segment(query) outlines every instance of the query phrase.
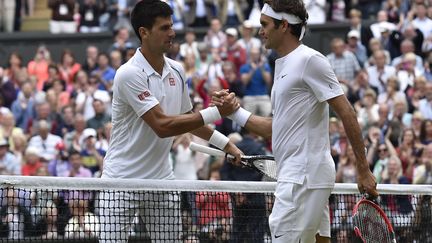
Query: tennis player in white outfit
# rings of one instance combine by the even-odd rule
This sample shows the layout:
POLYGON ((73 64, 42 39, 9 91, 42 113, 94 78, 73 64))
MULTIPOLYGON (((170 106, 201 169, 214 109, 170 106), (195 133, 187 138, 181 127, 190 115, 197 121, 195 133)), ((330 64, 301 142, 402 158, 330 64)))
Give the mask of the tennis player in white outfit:
MULTIPOLYGON (((334 162, 330 154, 329 133, 329 104, 342 120, 357 160, 358 180, 358 190, 377 197, 376 183, 365 157, 365 149, 354 110, 346 98, 340 85, 327 59, 320 53, 306 46, 301 43, 308 15, 302 0, 268 0, 262 9, 260 21, 262 26, 259 32, 267 49, 275 49, 281 58, 276 60, 274 79, 271 95, 273 118, 256 116, 241 108, 229 117, 247 129, 266 138, 271 137, 274 155, 278 165, 278 178, 273 209, 269 219, 273 243, 330 243, 330 224, 328 200, 335 182, 335 169, 334 162)), ((218 91, 213 98, 216 105, 222 105, 227 91, 218 91)))
MULTIPOLYGON (((241 152, 227 137, 205 125, 221 119, 221 115, 231 114, 239 107, 235 99, 235 94, 230 95, 231 102, 222 107, 209 107, 197 113, 191 113, 192 108, 183 68, 179 63, 165 57, 164 53, 171 47, 175 35, 171 17, 173 13, 168 4, 159 0, 147 0, 138 2, 131 13, 131 21, 134 31, 141 41, 141 45, 131 59, 119 68, 115 77, 113 87, 112 120, 113 125, 110 143, 104 162, 102 178, 174 179, 173 169, 169 161, 169 152, 173 142, 173 136, 188 132, 207 140, 217 147, 236 157, 235 163, 239 163, 241 152)), ((130 228, 137 214, 141 217, 153 242, 181 242, 181 224, 178 193, 154 193, 102 192, 100 196, 101 235, 100 242, 111 242, 119 243, 126 242, 129 237, 130 228)))

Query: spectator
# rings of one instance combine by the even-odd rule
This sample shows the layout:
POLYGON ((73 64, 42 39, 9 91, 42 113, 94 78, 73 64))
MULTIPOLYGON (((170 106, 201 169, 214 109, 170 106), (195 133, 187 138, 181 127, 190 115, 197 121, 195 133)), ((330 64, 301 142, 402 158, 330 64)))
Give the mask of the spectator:
POLYGON ((388 16, 386 11, 384 10, 379 10, 381 11, 377 12, 376 22, 370 25, 370 28, 372 32, 374 37, 380 39, 383 31, 387 31, 391 32, 396 29, 396 25, 392 23, 388 22, 388 16))
POLYGON ((49 132, 50 128, 50 126, 47 122, 46 120, 40 120, 37 125, 38 127, 38 133, 30 139, 29 144, 29 145, 38 149, 41 157, 48 161, 53 159, 56 155, 57 153, 56 149, 56 145, 62 141, 61 137, 60 137, 49 132))
POLYGON ((92 105, 96 115, 87 121, 87 126, 88 128, 92 128, 98 131, 102 129, 104 125, 105 124, 111 121, 111 118, 106 112, 105 104, 100 100, 96 99, 94 99, 92 105))
POLYGON ((336 183, 356 183, 357 181, 357 172, 355 164, 355 158, 354 153, 350 144, 349 144, 346 149, 345 154, 340 157, 337 169, 336 176, 336 183))
POLYGON ((174 159, 174 175, 176 179, 183 180, 197 180, 197 170, 195 166, 195 162, 193 159, 193 152, 189 149, 189 145, 191 141, 191 133, 186 133, 176 137, 172 146, 172 151, 174 159))
POLYGON ((424 38, 428 38, 432 33, 432 20, 427 16, 426 5, 423 3, 417 3, 415 9, 413 9, 414 11, 415 17, 411 22, 414 27, 422 32, 424 38))
POLYGON ((69 155, 70 169, 57 176, 64 177, 92 177, 92 172, 88 169, 83 166, 82 162, 82 158, 79 152, 75 151, 71 151, 69 155))
POLYGON ((419 135, 420 141, 423 145, 427 145, 431 143, 432 143, 432 119, 425 119, 422 121, 420 133, 419 135))
POLYGON ((86 58, 82 66, 82 70, 83 70, 87 72, 87 74, 89 74, 97 68, 97 58, 99 54, 98 46, 90 45, 86 47, 86 58))
POLYGON ((25 134, 17 133, 19 134, 16 134, 12 135, 12 139, 14 146, 14 148, 9 148, 10 152, 14 155, 15 155, 17 163, 19 162, 20 163, 23 161, 24 153, 27 146, 27 138, 25 134))
POLYGON ((98 88, 99 89, 104 90, 111 91, 112 81, 113 83, 114 76, 116 72, 109 64, 109 58, 108 54, 104 53, 100 53, 98 56, 97 62, 98 66, 91 74, 91 76, 93 76, 99 81, 100 81, 98 88))
POLYGON ((165 0, 170 6, 172 8, 173 12, 172 18, 173 22, 173 29, 176 30, 183 30, 184 28, 184 16, 185 8, 184 1, 182 0, 165 0))
POLYGON ((0 0, 0 30, 4 32, 9 32, 9 33, 14 31, 15 11, 15 7, 16 1, 6 0, 0 0))
POLYGON ((185 0, 185 6, 186 12, 184 16, 185 16, 185 22, 188 26, 195 27, 208 27, 212 21, 212 19, 216 16, 215 9, 214 1, 212 0, 185 0))
MULTIPOLYGON (((391 65, 397 68, 403 61, 406 53, 415 53, 415 46, 412 40, 406 39, 407 40, 403 40, 400 45, 400 51, 401 55, 393 58, 391 65)), ((416 53, 415 58, 415 67, 421 72, 423 72, 424 67, 423 66, 423 59, 419 56, 416 53)))
POLYGON ((410 52, 411 53, 406 53, 403 58, 403 61, 396 67, 397 71, 396 74, 398 78, 401 92, 405 92, 413 86, 415 77, 417 77, 421 76, 424 69, 418 69, 416 65, 416 58, 415 54, 410 52))
POLYGON ((392 155, 397 157, 397 153, 395 149, 388 138, 388 133, 384 139, 384 143, 380 143, 375 141, 372 142, 372 146, 371 149, 373 149, 375 153, 378 153, 378 160, 376 160, 374 164, 373 173, 377 181, 377 183, 382 183, 383 181, 383 173, 387 166, 389 159, 392 155))
MULTIPOLYGON (((356 30, 359 32, 360 36, 360 41, 363 46, 368 47, 369 47, 369 41, 373 36, 372 32, 368 26, 362 25, 362 12, 356 9, 351 9, 349 12, 350 29, 352 30, 356 30)), ((368 53, 372 53, 370 49, 368 49, 368 53)))
MULTIPOLYGON (((19 87, 21 83, 19 77, 23 75, 21 74, 27 72, 27 70, 24 64, 22 57, 17 51, 13 51, 9 56, 4 75, 6 76, 4 80, 8 80, 12 83, 14 88, 18 88, 19 87)), ((17 97, 13 97, 14 100, 17 97)), ((8 108, 7 104, 9 103, 5 103, 8 108)))
POLYGON ((221 30, 222 26, 219 19, 215 18, 211 20, 211 24, 209 29, 204 37, 204 41, 211 50, 221 51, 225 45, 227 37, 225 33, 221 30))
MULTIPOLYGON (((131 40, 129 30, 127 27, 121 27, 115 32, 114 41, 114 42, 108 50, 108 53, 113 52, 111 51, 116 50, 121 51, 123 59, 126 55, 126 50, 130 48, 131 48, 135 49, 137 45, 136 44, 135 42, 131 40)), ((99 56, 97 57, 100 57, 100 53, 99 56)))
POLYGON ((194 30, 189 28, 185 30, 185 42, 180 45, 180 49, 179 53, 182 58, 184 59, 189 55, 193 55, 194 59, 194 61, 199 58, 199 54, 197 46, 198 44, 196 41, 196 35, 194 30))
POLYGON ((14 143, 12 137, 17 135, 21 135, 23 134, 23 130, 15 125, 15 119, 12 112, 8 111, 9 112, 3 112, 2 116, 3 116, 1 120, 0 121, 0 138, 5 138, 10 146, 11 150, 15 149, 14 148, 14 143))
MULTIPOLYGON (((242 65, 246 64, 247 61, 246 50, 239 45, 237 43, 238 35, 238 31, 234 28, 229 28, 225 31, 227 39, 226 44, 226 58, 222 57, 223 61, 224 60, 230 61, 235 64, 236 70, 238 75, 240 75, 240 69, 242 65)), ((224 55, 224 53, 221 54, 224 55)))
POLYGON ((418 141, 416 137, 414 129, 410 128, 405 128, 402 134, 401 141, 400 145, 396 149, 398 156, 401 159, 402 171, 403 174, 411 183, 413 178, 413 169, 414 171, 417 156, 419 155, 423 147, 418 141))
POLYGON ((426 145, 423 151, 423 153, 420 159, 421 161, 420 165, 418 165, 414 172, 413 184, 432 184, 432 144, 427 144, 429 145, 426 145))
POLYGON ((81 64, 77 63, 75 59, 75 57, 72 51, 68 49, 64 49, 62 54, 61 57, 61 61, 59 65, 60 79, 65 81, 66 83, 66 90, 70 92, 72 91, 73 87, 73 82, 74 78, 79 70, 81 69, 81 64))
POLYGON ((394 106, 397 100, 405 100, 406 98, 404 93, 400 91, 399 90, 399 86, 398 79, 395 76, 389 77, 386 83, 386 91, 378 95, 378 101, 377 99, 378 104, 387 104, 389 109, 389 116, 390 120, 392 118, 392 114, 394 110, 394 106))
POLYGON ((83 132, 86 127, 86 123, 85 119, 83 115, 78 113, 75 117, 74 122, 74 129, 64 135, 64 141, 66 148, 67 151, 75 150, 77 151, 81 151, 81 147, 82 137, 83 132))
POLYGON ((18 193, 14 189, 10 188, 5 188, 3 193, 5 194, 6 200, 6 205, 3 205, 0 209, 0 238, 6 238, 12 240, 22 240, 26 237, 31 236, 32 228, 32 222, 30 213, 26 207, 18 203, 18 193))
POLYGON ((37 48, 37 51, 35 57, 28 63, 27 67, 27 71, 29 76, 33 76, 37 79, 36 88, 40 92, 43 88, 44 80, 45 82, 48 78, 48 67, 51 62, 51 55, 48 49, 43 45, 42 45, 37 48))
POLYGON ((102 150, 107 151, 111 135, 112 125, 112 123, 110 122, 106 122, 108 123, 105 123, 102 131, 98 133, 97 138, 97 140, 95 146, 97 150, 102 150))
POLYGON ((377 88, 379 93, 377 94, 380 94, 386 91, 386 85, 389 78, 390 77, 396 75, 396 69, 390 65, 386 65, 386 59, 385 52, 382 50, 378 50, 374 52, 373 53, 373 61, 374 65, 367 68, 367 70, 369 77, 369 84, 372 86, 377 88))
POLYGON ((366 48, 360 41, 360 33, 356 30, 352 30, 348 32, 347 37, 347 50, 350 51, 356 56, 357 60, 362 68, 364 64, 367 60, 367 52, 366 48))
POLYGON ((69 206, 71 213, 72 217, 69 219, 68 223, 65 228, 65 237, 71 239, 84 239, 97 237, 100 230, 100 226, 98 218, 93 213, 89 211, 88 200, 82 199, 73 199, 69 201, 69 206))
POLYGON ((244 88, 243 84, 236 72, 235 66, 232 62, 228 61, 225 61, 222 65, 222 71, 224 78, 227 82, 229 86, 229 90, 230 92, 234 92, 239 98, 243 98, 244 88))
POLYGON ((368 49, 371 54, 372 52, 372 56, 369 56, 368 61, 364 66, 365 68, 375 65, 375 61, 373 57, 373 53, 374 53, 377 51, 383 51, 385 55, 385 63, 386 65, 390 65, 391 61, 391 59, 389 51, 385 49, 384 48, 380 40, 376 38, 372 38, 369 40, 368 49))
POLYGON ((429 81, 426 85, 425 90, 425 97, 419 101, 419 106, 418 108, 420 112, 425 119, 429 119, 432 120, 432 83, 430 82, 429 81))
POLYGON ((364 91, 363 97, 360 101, 360 103, 362 103, 355 107, 357 107, 357 117, 365 129, 367 129, 373 124, 377 122, 379 118, 379 116, 378 112, 379 106, 376 102, 376 94, 374 90, 372 89, 368 89, 364 91))
POLYGON ((243 103, 244 108, 253 113, 263 116, 269 116, 271 113, 271 103, 269 93, 269 89, 272 84, 271 71, 269 65, 263 56, 259 48, 253 48, 250 52, 251 56, 248 63, 242 66, 240 70, 241 78, 242 83, 244 87, 244 92, 243 103))
POLYGON ((50 31, 52 34, 67 33, 76 33, 77 27, 74 17, 75 9, 76 5, 74 0, 48 0, 48 7, 52 10, 52 14, 50 22, 50 31))
POLYGON ((48 79, 43 82, 43 86, 42 90, 43 92, 47 92, 52 87, 55 80, 60 80, 60 71, 58 65, 54 64, 50 64, 48 67, 48 79))
POLYGON ((67 105, 63 107, 62 106, 61 112, 58 117, 57 128, 54 134, 59 136, 63 138, 65 134, 73 130, 74 128, 74 124, 75 114, 71 105, 67 105))
POLYGON ((219 1, 218 10, 218 15, 222 25, 224 26, 231 27, 237 27, 237 26, 245 21, 244 10, 245 4, 243 4, 244 0, 229 0, 225 1, 219 1))
POLYGON ((340 82, 349 86, 353 84, 356 73, 360 70, 360 66, 354 54, 346 50, 345 43, 342 39, 338 38, 334 38, 331 42, 331 46, 332 52, 327 57, 337 77, 340 82))
POLYGON ((21 175, 21 162, 16 158, 14 154, 8 151, 9 147, 7 140, 2 137, 0 137, 0 174, 3 175, 21 175))
POLYGON ((65 173, 71 169, 71 166, 69 162, 69 154, 64 143, 58 143, 56 146, 57 153, 55 157, 55 158, 50 161, 49 162, 47 168, 48 174, 51 176, 57 176, 65 174, 65 173))
POLYGON ((123 57, 121 52, 117 50, 114 50, 109 53, 110 61, 110 63, 112 67, 115 71, 124 63, 123 61, 123 57))
POLYGON ((255 37, 256 33, 256 31, 253 27, 251 21, 247 20, 245 20, 242 25, 240 29, 241 38, 237 41, 237 44, 241 46, 242 48, 246 50, 247 57, 247 61, 250 57, 250 50, 254 47, 261 49, 262 43, 261 45, 261 40, 255 37))
POLYGON ((96 138, 97 134, 95 129, 90 128, 86 128, 83 132, 83 140, 80 153, 81 157, 82 164, 85 168, 89 169, 94 176, 99 177, 103 166, 103 158, 105 157, 106 151, 100 149, 96 149, 95 144, 96 146, 96 138))
POLYGON ((35 102, 33 97, 34 93, 32 84, 29 82, 24 82, 21 86, 21 90, 18 94, 17 98, 12 104, 11 109, 15 118, 16 122, 16 126, 22 129, 25 133, 29 133, 28 126, 29 123, 35 115, 34 106, 35 108, 35 102))
POLYGON ((99 0, 84 0, 79 4, 79 8, 78 11, 80 15, 79 32, 84 33, 93 33, 100 32, 101 30, 99 20, 102 14, 104 13, 105 9, 105 1, 99 0))
POLYGON ((324 24, 326 21, 326 0, 305 0, 304 3, 307 11, 309 15, 308 24, 324 24))
POLYGON ((21 174, 24 176, 35 176, 38 169, 43 166, 42 162, 40 161, 41 155, 40 150, 37 148, 29 145, 25 151, 25 157, 23 167, 22 165, 22 170, 21 174))

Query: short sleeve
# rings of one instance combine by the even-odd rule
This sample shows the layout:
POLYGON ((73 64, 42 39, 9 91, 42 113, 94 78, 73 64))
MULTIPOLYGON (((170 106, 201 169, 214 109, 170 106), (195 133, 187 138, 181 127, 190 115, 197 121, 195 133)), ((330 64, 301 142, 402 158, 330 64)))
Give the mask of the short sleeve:
POLYGON ((327 58, 322 55, 313 55, 309 58, 304 75, 304 80, 306 84, 310 87, 312 91, 320 102, 322 102, 330 99, 344 94, 341 86, 327 58))
POLYGON ((127 69, 129 70, 122 69, 118 71, 115 77, 114 82, 114 86, 117 86, 117 90, 120 97, 119 98, 123 100, 129 104, 136 113, 139 118, 148 111, 159 103, 155 96, 154 97, 152 93, 149 88, 149 82, 148 77, 143 71, 136 68, 137 69, 127 69))

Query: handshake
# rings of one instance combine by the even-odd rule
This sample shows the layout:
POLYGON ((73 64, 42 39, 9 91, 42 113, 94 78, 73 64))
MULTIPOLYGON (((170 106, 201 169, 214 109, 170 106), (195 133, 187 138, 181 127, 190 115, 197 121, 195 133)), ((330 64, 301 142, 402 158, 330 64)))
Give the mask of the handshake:
POLYGON ((219 90, 221 91, 216 91, 212 93, 212 99, 210 107, 207 108, 200 111, 201 115, 203 118, 204 124, 209 124, 215 122, 223 117, 227 117, 243 127, 244 127, 251 114, 251 113, 240 107, 240 103, 233 92, 229 93, 228 90, 219 90))

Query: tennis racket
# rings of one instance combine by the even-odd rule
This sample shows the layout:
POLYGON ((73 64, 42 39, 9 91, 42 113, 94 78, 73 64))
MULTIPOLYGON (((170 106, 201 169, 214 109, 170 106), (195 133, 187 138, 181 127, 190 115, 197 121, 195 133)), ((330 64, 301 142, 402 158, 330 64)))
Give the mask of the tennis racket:
MULTIPOLYGON (((273 156, 263 155, 245 155, 241 157, 241 163, 245 166, 253 169, 275 181, 277 180, 277 165, 275 160, 273 156)), ((201 145, 191 142, 190 147, 191 150, 200 152, 215 156, 222 157, 235 158, 231 155, 227 154, 223 151, 205 146, 201 145)))
POLYGON ((369 199, 364 195, 360 201, 355 204, 353 211, 353 217, 354 230, 357 237, 364 243, 396 243, 395 233, 392 226, 390 221, 384 212, 379 205, 375 202, 369 199))

